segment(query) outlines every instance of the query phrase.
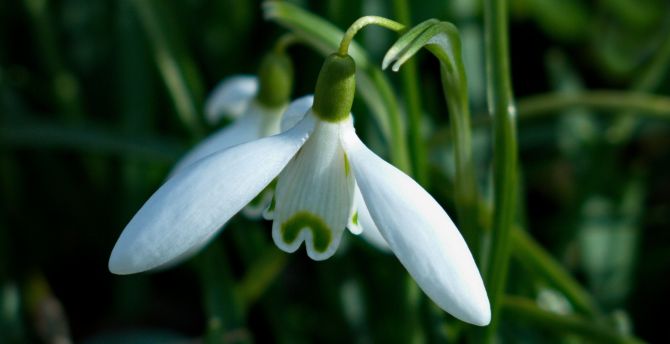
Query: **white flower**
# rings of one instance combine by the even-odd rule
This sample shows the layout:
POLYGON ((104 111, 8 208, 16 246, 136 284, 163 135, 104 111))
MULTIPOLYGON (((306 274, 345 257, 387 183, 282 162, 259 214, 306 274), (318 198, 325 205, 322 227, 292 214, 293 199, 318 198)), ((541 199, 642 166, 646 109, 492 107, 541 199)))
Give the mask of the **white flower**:
MULTIPOLYGON (((389 247, 427 295, 443 309, 460 319, 478 325, 487 325, 490 320, 490 307, 484 286, 473 258, 465 242, 450 218, 438 203, 412 179, 368 149, 357 136, 348 110, 353 100, 353 61, 340 61, 344 57, 332 56, 331 71, 317 81, 317 94, 313 105, 299 122, 282 133, 235 146, 212 154, 190 165, 167 181, 144 205, 123 231, 110 257, 109 268, 113 273, 126 274, 139 272, 163 266, 190 254, 208 242, 226 222, 278 177, 274 202, 272 237, 277 246, 287 252, 294 252, 304 243, 309 257, 315 260, 325 260, 335 253, 347 224, 365 218, 373 227, 377 227, 389 247), (343 102, 323 97, 324 89, 346 95, 343 102), (361 197, 356 197, 358 187, 361 197)), ((354 225, 353 231, 361 230, 354 225)))
POLYGON ((235 146, 202 159, 167 181, 147 202, 126 227, 112 252, 109 267, 112 272, 120 274, 136 273, 161 266, 192 251, 193 247, 200 247, 216 234, 218 229, 279 175, 275 199, 275 209, 272 237, 281 250, 294 253, 304 241, 309 256, 316 260, 328 259, 335 252, 352 211, 355 189, 358 184, 363 199, 372 219, 395 254, 426 293, 441 307, 462 320, 480 325, 489 323, 490 312, 485 290, 473 259, 464 241, 452 221, 436 201, 412 179, 371 152, 356 135, 351 120, 334 123, 319 120, 310 111, 303 120, 284 133, 235 146))

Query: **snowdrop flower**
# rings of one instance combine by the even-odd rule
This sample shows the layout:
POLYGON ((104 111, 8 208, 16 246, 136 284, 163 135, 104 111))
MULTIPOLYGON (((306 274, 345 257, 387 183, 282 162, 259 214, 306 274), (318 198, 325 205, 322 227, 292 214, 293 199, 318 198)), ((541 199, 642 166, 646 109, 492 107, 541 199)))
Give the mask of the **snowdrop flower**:
POLYGON ((124 274, 139 272, 158 267, 181 256, 208 241, 222 225, 241 209, 278 176, 275 196, 272 237, 278 247, 287 252, 295 252, 304 243, 308 256, 315 260, 325 260, 335 253, 347 224, 365 211, 393 252, 426 294, 440 307, 461 320, 478 325, 487 325, 490 320, 490 307, 484 286, 473 258, 457 228, 439 204, 412 179, 368 149, 356 135, 350 111, 355 89, 355 65, 351 56, 334 54, 326 59, 318 78, 313 104, 302 119, 285 132, 232 147, 201 159, 167 181, 145 204, 126 227, 112 253, 108 267, 113 273, 124 274))

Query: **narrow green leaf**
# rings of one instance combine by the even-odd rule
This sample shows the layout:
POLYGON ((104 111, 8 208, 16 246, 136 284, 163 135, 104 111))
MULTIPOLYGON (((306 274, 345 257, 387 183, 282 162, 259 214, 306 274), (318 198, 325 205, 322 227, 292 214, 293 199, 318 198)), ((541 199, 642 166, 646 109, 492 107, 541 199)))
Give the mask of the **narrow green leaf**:
POLYGON ((575 308, 585 315, 594 316, 599 314, 599 310, 588 292, 557 262, 536 242, 525 232, 521 228, 515 227, 512 233, 513 249, 513 257, 530 272, 534 273, 544 279, 561 292, 569 299, 575 308))
POLYGON ((523 320, 539 327, 550 330, 559 335, 570 333, 578 335, 582 337, 590 343, 599 343, 640 344, 644 342, 636 338, 623 336, 609 328, 577 315, 562 315, 539 308, 536 303, 531 300, 520 297, 510 296, 505 296, 501 301, 502 308, 508 319, 516 321, 523 320))
POLYGON ((577 93, 548 93, 531 96, 518 100, 518 111, 520 119, 532 119, 547 114, 558 113, 569 108, 586 107, 609 114, 618 115, 624 115, 621 111, 628 112, 628 116, 632 112, 646 117, 664 120, 670 120, 670 97, 638 92, 607 90, 590 90, 577 93))
POLYGON ((134 0, 134 4, 149 39, 148 40, 153 44, 154 58, 167 89, 173 101, 178 116, 193 136, 198 137, 203 135, 204 131, 201 120, 201 108, 202 100, 198 90, 203 90, 195 63, 183 48, 179 49, 175 48, 178 43, 166 33, 170 31, 164 21, 164 4, 158 5, 155 0, 134 0))
POLYGON ((393 70, 396 71, 421 49, 425 47, 440 61, 441 77, 444 95, 450 114, 449 118, 455 153, 456 177, 455 184, 455 196, 458 213, 459 225, 476 258, 480 244, 478 224, 478 192, 472 151, 470 115, 467 82, 467 78, 462 58, 460 36, 456 27, 450 23, 429 20, 411 29, 397 41, 387 53, 384 59, 386 66, 393 62, 393 70))
POLYGON ((493 120, 493 178, 494 194, 491 248, 484 276, 492 308, 492 320, 490 325, 485 328, 485 342, 493 343, 500 319, 501 302, 507 282, 510 253, 510 240, 512 228, 517 215, 517 203, 516 198, 518 191, 517 183, 518 177, 517 171, 518 155, 516 123, 516 111, 511 80, 508 21, 508 8, 506 0, 484 0, 484 7, 487 77, 488 108, 493 120))
POLYGON ((11 148, 62 149, 70 149, 85 152, 112 154, 127 157, 131 156, 146 159, 168 162, 173 162, 185 151, 184 147, 174 141, 164 138, 141 136, 129 136, 115 131, 91 124, 66 125, 44 121, 28 121, 20 123, 6 124, 0 126, 0 143, 11 148))

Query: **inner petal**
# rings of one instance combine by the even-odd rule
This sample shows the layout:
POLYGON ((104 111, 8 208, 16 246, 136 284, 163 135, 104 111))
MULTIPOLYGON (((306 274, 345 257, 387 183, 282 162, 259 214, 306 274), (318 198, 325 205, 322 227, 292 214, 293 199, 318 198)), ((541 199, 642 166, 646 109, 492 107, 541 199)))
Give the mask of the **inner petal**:
POLYGON ((324 260, 333 255, 337 248, 341 239, 342 233, 347 225, 352 207, 355 183, 339 138, 343 126, 351 125, 350 122, 331 123, 319 121, 312 135, 294 158, 279 175, 275 197, 273 232, 273 239, 278 247, 287 252, 295 252, 304 240, 309 257, 315 260, 324 260))

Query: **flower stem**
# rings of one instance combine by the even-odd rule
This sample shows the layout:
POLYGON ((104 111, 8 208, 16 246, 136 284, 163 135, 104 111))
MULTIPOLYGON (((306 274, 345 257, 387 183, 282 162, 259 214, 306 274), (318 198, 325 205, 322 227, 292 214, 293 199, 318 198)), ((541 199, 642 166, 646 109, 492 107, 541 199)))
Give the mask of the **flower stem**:
POLYGON ((478 228, 479 210, 478 199, 479 195, 476 182, 476 177, 472 155, 470 112, 468 101, 468 91, 463 66, 458 66, 460 77, 448 71, 446 63, 442 61, 440 69, 444 95, 449 111, 450 128, 453 139, 456 171, 454 184, 456 205, 458 214, 459 226, 475 258, 479 257, 480 239, 480 232, 478 228))
POLYGON ((166 34, 167 30, 164 21, 164 13, 159 13, 163 9, 155 0, 134 0, 133 3, 149 40, 152 44, 155 58, 159 72, 172 99, 178 117, 194 138, 201 138, 205 132, 200 119, 202 97, 201 92, 203 88, 200 77, 195 64, 183 48, 179 50, 179 43, 166 34))
POLYGON ((278 54, 284 54, 289 47, 295 44, 301 43, 301 39, 293 33, 289 32, 284 34, 277 39, 274 46, 274 52, 278 54))
POLYGON ((365 16, 358 19, 348 28, 343 37, 340 43, 338 54, 341 55, 348 55, 349 46, 355 35, 363 28, 369 25, 375 25, 383 27, 397 32, 405 28, 404 25, 389 19, 383 17, 375 16, 365 16))
MULTIPOLYGON (((408 134, 411 165, 414 177, 424 188, 428 188, 428 175, 426 161, 427 159, 426 146, 421 134, 421 117, 422 113, 417 67, 415 61, 409 60, 404 64, 404 68, 401 72, 403 90, 407 107, 408 121, 408 134)), ((394 12, 397 18, 408 26, 411 26, 411 17, 408 2, 407 0, 394 0, 394 12)))
POLYGON ((510 254, 510 235, 515 215, 517 186, 517 177, 516 173, 517 163, 516 113, 512 90, 509 60, 507 6, 507 0, 484 0, 484 7, 488 106, 493 119, 494 155, 493 159, 494 179, 494 203, 493 228, 487 273, 485 274, 492 310, 492 321, 490 326, 486 328, 486 341, 492 343, 500 317, 500 306, 506 283, 510 254))

